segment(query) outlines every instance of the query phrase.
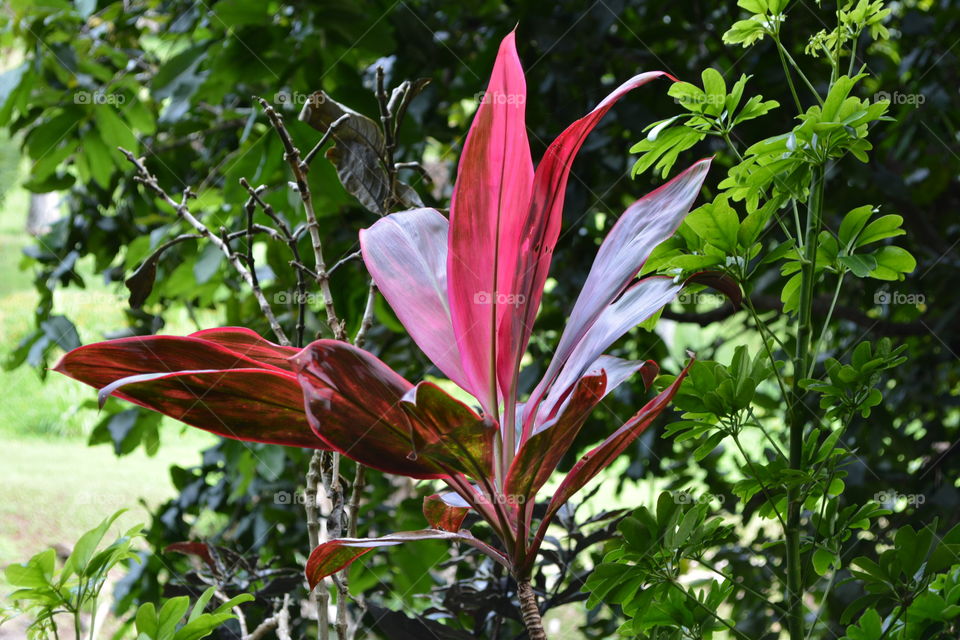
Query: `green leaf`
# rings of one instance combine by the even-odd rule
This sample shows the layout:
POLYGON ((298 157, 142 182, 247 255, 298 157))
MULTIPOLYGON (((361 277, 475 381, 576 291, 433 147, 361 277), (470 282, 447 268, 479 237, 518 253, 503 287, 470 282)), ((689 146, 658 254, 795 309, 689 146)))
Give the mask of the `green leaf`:
POLYGON ((894 246, 885 246, 872 254, 879 266, 870 273, 870 277, 881 280, 891 281, 900 280, 904 274, 913 272, 916 267, 916 260, 909 252, 902 248, 894 246))
POLYGON ((685 222, 701 239, 729 254, 736 253, 739 228, 739 219, 735 211, 729 206, 726 197, 720 196, 714 202, 702 206, 688 215, 685 222))
POLYGON ((871 205, 864 205, 848 212, 844 217, 838 231, 838 237, 842 246, 852 248, 855 241, 871 216, 872 216, 876 209, 871 205))
POLYGON ((173 637, 177 626, 188 610, 190 605, 188 596, 181 596, 166 600, 161 607, 157 617, 158 622, 157 633, 157 640, 163 640, 173 637))
POLYGON ((872 255, 868 254, 854 254, 856 255, 840 256, 837 260, 846 267, 858 278, 864 278, 869 276, 878 266, 876 258, 872 255))
POLYGON ((812 561, 814 568, 818 575, 825 576, 831 569, 838 560, 837 556, 833 553, 822 548, 818 548, 813 552, 812 561))
POLYGON ((730 29, 723 34, 722 39, 725 44, 740 44, 744 47, 748 47, 765 36, 767 32, 762 23, 762 21, 755 18, 743 20, 735 22, 730 29))
POLYGON ((860 247, 884 239, 903 235, 905 232, 901 227, 904 218, 898 215, 890 214, 881 217, 867 225, 857 240, 856 247, 860 247))
POLYGON ((105 519, 98 526, 83 534, 75 545, 73 550, 65 563, 63 571, 65 575, 71 572, 81 576, 85 574, 89 562, 110 526, 127 510, 121 509, 105 519))
MULTIPOLYGON (((680 81, 672 83, 668 90, 668 95, 673 98, 682 106, 686 109, 697 113, 702 113, 706 100, 706 96, 703 90, 690 83, 680 81)), ((669 122, 674 119, 671 119, 664 122, 669 122)))
POLYGON ((726 98, 726 85, 723 77, 715 68, 709 67, 702 71, 702 78, 706 100, 704 111, 709 115, 718 116, 723 110, 726 98))
POLYGON ((54 549, 48 549, 35 555, 25 563, 19 564, 12 564, 6 567, 5 576, 8 582, 15 587, 42 588, 49 585, 54 572, 56 554, 54 549))
POLYGON ((137 155, 139 144, 137 138, 127 123, 117 113, 112 105, 106 104, 100 104, 93 107, 95 121, 100 135, 105 144, 110 150, 113 157, 119 157, 117 147, 123 147, 137 155))

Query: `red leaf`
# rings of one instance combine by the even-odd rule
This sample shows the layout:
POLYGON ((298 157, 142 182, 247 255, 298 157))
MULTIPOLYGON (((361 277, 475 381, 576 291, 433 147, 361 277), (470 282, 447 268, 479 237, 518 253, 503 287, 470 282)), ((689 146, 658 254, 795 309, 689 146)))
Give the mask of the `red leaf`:
POLYGON ((651 400, 636 414, 602 443, 583 456, 574 466, 554 493, 536 535, 534 547, 538 546, 554 514, 578 491, 619 456, 652 422, 668 405, 686 376, 692 360, 670 386, 651 400))
POLYGON ((163 548, 164 553, 176 552, 186 555, 193 555, 198 557, 213 571, 217 574, 217 567, 209 546, 205 543, 184 541, 170 544, 163 548))
POLYGON ((249 358, 289 371, 294 370, 289 359, 301 352, 298 348, 278 345, 265 339, 257 333, 249 329, 241 327, 223 327, 203 330, 193 333, 189 337, 198 338, 220 345, 249 358))
POLYGON ((521 504, 532 502, 538 490, 544 485, 572 444, 584 422, 606 391, 606 373, 602 371, 581 378, 554 420, 545 425, 542 430, 534 434, 523 443, 514 459, 507 476, 505 493, 521 504))
MULTIPOLYGON (((295 376, 290 372, 268 363, 279 359, 271 347, 283 349, 264 340, 245 339, 250 351, 263 359, 255 359, 216 343, 199 337, 147 336, 120 339, 83 346, 66 354, 53 369, 101 390, 104 397, 110 394, 202 429, 233 439, 311 448, 328 448, 310 430, 304 410, 302 393, 295 376)), ((222 329, 221 337, 234 330, 222 329)))
POLYGON ((491 478, 493 471, 494 438, 497 431, 496 424, 480 416, 466 405, 452 397, 435 384, 425 381, 420 383, 404 398, 402 405, 414 420, 414 427, 419 433, 423 444, 417 456, 429 461, 445 471, 461 472, 481 482, 491 478))
MULTIPOLYGON (((508 339, 497 340, 496 329, 505 316, 516 312, 508 297, 512 292, 505 286, 516 271, 523 231, 523 216, 530 198, 533 170, 525 122, 526 84, 516 49, 514 33, 510 33, 501 44, 488 86, 469 131, 461 157, 451 203, 449 246, 447 269, 452 322, 470 392, 478 398, 487 413, 496 414, 497 394, 496 368, 500 353, 511 362, 519 358, 520 344, 508 339)), ((506 390, 512 386, 514 371, 509 371, 500 378, 500 388, 506 390)))
POLYGON ((717 271, 703 271, 691 275, 686 281, 686 283, 691 283, 703 285, 712 288, 726 296, 731 302, 735 310, 739 310, 742 303, 743 294, 739 284, 732 278, 728 275, 717 271))
POLYGON ((424 498, 422 510, 425 517, 432 528, 447 531, 455 532, 459 531, 462 524, 470 510, 470 507, 458 507, 449 505, 441 498, 439 494, 435 494, 424 498))
POLYGON ((396 545, 411 541, 424 540, 450 540, 463 542, 480 550, 509 569, 509 562, 501 553, 475 538, 467 532, 454 532, 431 529, 409 531, 392 534, 378 538, 344 538, 332 540, 316 547, 311 553, 306 566, 306 576, 311 589, 315 587, 322 579, 344 568, 361 556, 377 548, 396 545))
POLYGON ((293 360, 304 395, 310 425, 318 436, 342 454, 367 466, 391 473, 417 478, 440 478, 447 475, 435 462, 420 454, 437 436, 417 423, 402 406, 401 400, 413 386, 376 357, 347 343, 333 340, 319 340, 310 344, 293 360))

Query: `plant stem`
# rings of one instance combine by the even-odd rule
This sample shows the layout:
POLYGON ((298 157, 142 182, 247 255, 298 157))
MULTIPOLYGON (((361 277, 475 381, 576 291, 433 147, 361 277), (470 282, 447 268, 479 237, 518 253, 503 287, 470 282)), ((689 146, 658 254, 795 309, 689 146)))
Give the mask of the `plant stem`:
MULTIPOLYGON (((804 254, 797 334, 796 356, 794 361, 792 393, 789 399, 789 412, 788 421, 790 433, 789 461, 791 470, 802 471, 802 456, 805 419, 801 381, 810 368, 809 362, 811 342, 813 333, 812 312, 818 238, 822 222, 824 179, 824 168, 822 164, 814 167, 811 182, 805 233, 804 254)), ((788 490, 787 525, 785 532, 786 550, 788 626, 791 640, 801 640, 805 639, 804 626, 802 565, 800 555, 801 515, 802 500, 799 494, 799 487, 791 486, 788 490)))
POLYGON ((529 640, 547 640, 541 617, 537 603, 535 594, 528 580, 524 579, 518 579, 518 594, 523 622, 527 630, 529 640))
POLYGON ((302 161, 299 149, 294 145, 281 117, 270 104, 261 98, 257 99, 280 138, 284 149, 284 157, 290 167, 295 179, 299 196, 304 208, 307 229, 309 233, 314 254, 316 279, 322 295, 327 317, 327 322, 336 340, 346 340, 345 325, 337 316, 331 291, 329 276, 324 259, 318 221, 314 210, 312 195, 307 178, 308 166, 302 161))
MULTIPOLYGON (((823 100, 811 82, 806 76, 786 48, 782 44, 779 37, 775 37, 775 42, 777 43, 781 58, 786 60, 801 79, 816 99, 819 104, 823 105, 823 100)), ((794 90, 790 73, 787 71, 787 78, 794 93, 794 97, 797 104, 798 109, 802 114, 803 110, 794 90)))
POLYGON ((788 85, 796 107, 799 112, 803 112, 803 108, 798 96, 787 61, 784 55, 784 49, 779 39, 779 36, 774 36, 774 39, 788 85))
MULTIPOLYGON (((305 504, 307 523, 308 537, 311 551, 319 545, 321 527, 319 519, 318 494, 321 478, 321 467, 323 463, 323 451, 315 450, 312 455, 306 477, 305 504)), ((318 620, 318 640, 326 640, 329 636, 329 625, 327 604, 329 600, 329 594, 324 580, 315 588, 310 591, 310 600, 317 612, 318 620)))

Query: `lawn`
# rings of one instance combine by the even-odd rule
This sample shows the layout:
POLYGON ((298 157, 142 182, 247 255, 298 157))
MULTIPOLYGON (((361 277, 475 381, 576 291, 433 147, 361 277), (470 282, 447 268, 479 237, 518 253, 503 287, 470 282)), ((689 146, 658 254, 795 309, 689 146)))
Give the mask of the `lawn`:
MULTIPOLYGON (((188 465, 198 461, 198 451, 213 442, 213 437, 168 421, 164 423, 161 448, 156 456, 150 458, 141 450, 118 459, 110 446, 87 447, 87 438, 98 417, 96 409, 79 405, 96 397, 90 388, 52 372, 44 382, 39 372, 26 366, 12 371, 0 371, 0 384, 5 391, 0 407, 0 439, 5 453, 0 473, 0 567, 23 560, 50 546, 70 547, 79 535, 119 508, 130 508, 115 528, 120 529, 146 520, 146 505, 155 505, 175 494, 167 470, 172 463, 188 465)), ((4 360, 30 328, 37 297, 32 288, 33 273, 21 269, 22 249, 33 241, 24 230, 29 194, 16 186, 7 193, 0 210, 0 360, 4 360)), ((74 319, 84 343, 102 338, 103 332, 123 325, 123 292, 103 285, 83 263, 79 268, 86 277, 89 289, 56 293, 57 310, 74 319)), ((175 320, 169 330, 184 333, 192 328, 175 320)), ((0 594, 10 591, 0 573, 0 594)))

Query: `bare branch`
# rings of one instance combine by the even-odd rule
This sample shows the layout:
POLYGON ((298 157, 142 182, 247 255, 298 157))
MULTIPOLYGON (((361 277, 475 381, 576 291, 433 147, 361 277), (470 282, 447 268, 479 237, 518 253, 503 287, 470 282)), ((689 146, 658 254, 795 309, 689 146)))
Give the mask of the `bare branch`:
POLYGON ((290 342, 274 314, 255 277, 237 254, 230 248, 229 244, 211 230, 191 213, 187 205, 188 201, 193 195, 188 186, 184 191, 180 203, 173 199, 159 184, 156 178, 145 166, 143 158, 138 158, 131 152, 119 146, 119 149, 134 166, 138 173, 136 180, 151 190, 176 211, 177 215, 189 224, 223 253, 250 287, 260 307, 279 343, 289 347, 290 342))
POLYGON ((332 296, 329 279, 324 259, 318 221, 313 206, 312 195, 308 182, 305 166, 301 161, 300 151, 294 144, 280 114, 263 98, 257 99, 280 138, 285 151, 284 156, 294 175, 298 193, 303 204, 314 253, 316 278, 324 301, 328 324, 337 340, 346 340, 345 325, 337 316, 332 296))

